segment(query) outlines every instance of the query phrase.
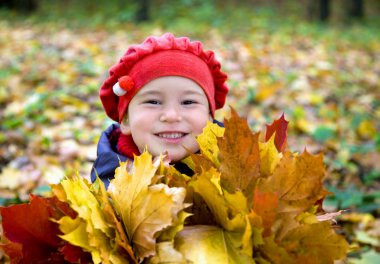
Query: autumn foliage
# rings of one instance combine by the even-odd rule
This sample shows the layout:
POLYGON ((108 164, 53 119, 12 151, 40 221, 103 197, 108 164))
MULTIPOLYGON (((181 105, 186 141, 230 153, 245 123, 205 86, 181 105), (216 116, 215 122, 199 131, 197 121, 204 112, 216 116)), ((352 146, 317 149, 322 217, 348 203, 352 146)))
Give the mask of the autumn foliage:
POLYGON ((91 185, 79 176, 66 178, 52 188, 54 196, 50 198, 31 197, 30 203, 2 208, 3 226, 3 248, 13 263, 30 263, 50 260, 57 263, 137 263, 143 261, 147 263, 263 263, 331 263, 346 256, 348 245, 344 238, 336 233, 330 215, 323 212, 321 203, 328 193, 322 184, 325 174, 322 154, 314 156, 306 151, 302 154, 292 153, 286 149, 286 136, 287 122, 283 116, 268 127, 264 142, 258 133, 252 133, 246 121, 240 118, 232 111, 231 119, 225 120, 225 129, 210 123, 198 138, 201 153, 193 154, 183 161, 195 172, 192 176, 183 174, 171 166, 166 166, 163 161, 153 162, 150 154, 146 152, 136 157, 131 170, 128 163, 121 163, 107 191, 100 179, 91 185))
POLYGON ((3 230, 4 230, 2 247, 11 259, 11 263, 76 263, 80 261, 89 263, 91 259, 88 253, 83 252, 81 248, 72 245, 62 239, 57 235, 62 234, 59 230, 58 224, 54 222, 64 216, 74 218, 76 213, 67 203, 59 201, 56 197, 46 198, 31 195, 29 204, 24 204, 16 205, 5 208, 1 208, 3 230))

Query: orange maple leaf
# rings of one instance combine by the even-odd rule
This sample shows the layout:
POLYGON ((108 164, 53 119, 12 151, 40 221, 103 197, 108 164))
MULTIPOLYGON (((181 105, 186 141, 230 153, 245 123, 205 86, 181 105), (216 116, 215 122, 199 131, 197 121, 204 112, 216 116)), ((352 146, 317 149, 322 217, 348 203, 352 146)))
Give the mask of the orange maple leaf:
POLYGON ((221 186, 231 193, 235 192, 237 190, 241 190, 248 199, 249 202, 252 198, 253 190, 256 181, 260 176, 260 170, 259 139, 259 133, 253 134, 245 120, 241 119, 232 108, 230 120, 225 120, 225 127, 226 129, 223 138, 218 138, 218 145, 220 149, 220 153, 219 156, 221 165, 219 169, 221 173, 221 186))

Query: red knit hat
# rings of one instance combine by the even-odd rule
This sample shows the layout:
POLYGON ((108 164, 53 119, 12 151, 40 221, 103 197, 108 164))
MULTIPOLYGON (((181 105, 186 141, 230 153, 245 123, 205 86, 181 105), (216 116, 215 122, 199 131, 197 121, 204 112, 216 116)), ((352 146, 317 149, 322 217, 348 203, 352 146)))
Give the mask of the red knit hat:
POLYGON ((175 38, 171 33, 167 33, 159 37, 149 37, 141 44, 131 46, 117 64, 112 67, 109 72, 109 76, 104 82, 100 90, 100 97, 104 108, 108 116, 115 121, 120 122, 125 114, 129 104, 135 94, 147 83, 157 78, 167 76, 182 76, 193 80, 203 89, 208 99, 211 113, 213 116, 215 110, 223 107, 228 90, 225 82, 228 76, 220 70, 221 66, 215 57, 213 51, 204 51, 200 42, 196 41, 190 41, 187 37, 175 38))

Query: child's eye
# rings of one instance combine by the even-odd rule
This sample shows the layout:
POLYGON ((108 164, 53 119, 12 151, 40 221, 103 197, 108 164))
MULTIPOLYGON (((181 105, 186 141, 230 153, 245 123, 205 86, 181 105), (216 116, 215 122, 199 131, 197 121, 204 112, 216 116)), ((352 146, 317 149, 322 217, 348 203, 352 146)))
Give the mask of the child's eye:
POLYGON ((157 100, 148 100, 143 103, 148 104, 150 104, 157 105, 161 103, 157 100))
POLYGON ((197 102, 193 100, 184 100, 182 103, 182 104, 187 105, 195 104, 197 102))

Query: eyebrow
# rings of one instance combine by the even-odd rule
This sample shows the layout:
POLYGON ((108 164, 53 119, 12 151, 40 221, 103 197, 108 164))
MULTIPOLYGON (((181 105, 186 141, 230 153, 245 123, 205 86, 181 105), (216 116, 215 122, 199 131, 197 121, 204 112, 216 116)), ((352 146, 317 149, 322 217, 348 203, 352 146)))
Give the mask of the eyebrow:
POLYGON ((146 91, 142 91, 137 94, 140 96, 153 95, 157 95, 161 94, 161 92, 156 90, 148 90, 146 91))
POLYGON ((203 91, 195 90, 188 90, 183 93, 186 95, 192 95, 194 94, 203 96, 204 94, 205 96, 205 92, 202 90, 203 91))

